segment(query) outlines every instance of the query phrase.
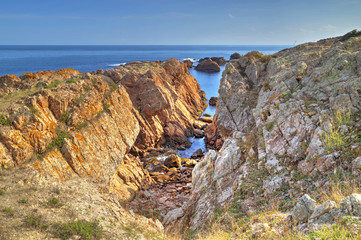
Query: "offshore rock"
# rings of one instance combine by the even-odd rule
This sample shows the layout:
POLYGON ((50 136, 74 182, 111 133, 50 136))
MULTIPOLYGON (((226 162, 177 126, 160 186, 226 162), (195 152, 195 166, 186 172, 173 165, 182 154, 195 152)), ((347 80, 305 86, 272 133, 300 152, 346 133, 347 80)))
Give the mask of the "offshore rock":
POLYGON ((201 61, 200 61, 198 65, 195 68, 195 70, 200 71, 209 72, 207 73, 219 72, 220 70, 220 68, 218 64, 209 58, 208 58, 201 61))
POLYGON ((230 56, 230 60, 233 60, 241 58, 241 55, 238 53, 234 53, 230 56))

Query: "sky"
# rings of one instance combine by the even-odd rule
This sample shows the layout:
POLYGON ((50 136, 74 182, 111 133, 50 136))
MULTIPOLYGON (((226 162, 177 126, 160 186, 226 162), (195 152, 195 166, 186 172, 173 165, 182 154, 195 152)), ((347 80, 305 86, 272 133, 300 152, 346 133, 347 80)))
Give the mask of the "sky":
POLYGON ((3 0, 0 5, 0 45, 242 45, 246 44, 255 45, 292 45, 345 34, 354 29, 361 29, 361 0, 15 0, 7 1, 3 0))

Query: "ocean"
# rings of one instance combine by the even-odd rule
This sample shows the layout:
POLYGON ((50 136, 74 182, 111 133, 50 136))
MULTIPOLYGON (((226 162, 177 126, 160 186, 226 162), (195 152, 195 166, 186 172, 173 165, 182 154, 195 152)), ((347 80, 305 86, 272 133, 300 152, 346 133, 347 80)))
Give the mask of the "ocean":
MULTIPOLYGON (((198 45, 174 46, 74 46, 8 46, 2 45, 0 48, 0 75, 12 74, 18 76, 27 72, 33 72, 49 70, 58 70, 64 68, 73 68, 81 72, 90 72, 99 69, 107 69, 116 67, 129 62, 138 61, 148 61, 165 60, 170 58, 174 58, 179 60, 190 59, 197 60, 206 57, 224 57, 227 61, 232 53, 237 52, 242 55, 252 51, 258 51, 264 54, 272 54, 291 46, 269 45, 206 46, 198 45)), ((213 96, 218 96, 218 92, 219 84, 224 66, 221 66, 221 72, 217 73, 209 73, 201 72, 191 69, 189 71, 197 80, 208 99, 213 96)), ((180 157, 189 157, 196 149, 201 148, 205 153, 206 147, 203 139, 198 139, 194 138, 190 138, 193 147, 179 152, 180 157)), ((216 108, 209 106, 204 112, 213 116, 216 108)))

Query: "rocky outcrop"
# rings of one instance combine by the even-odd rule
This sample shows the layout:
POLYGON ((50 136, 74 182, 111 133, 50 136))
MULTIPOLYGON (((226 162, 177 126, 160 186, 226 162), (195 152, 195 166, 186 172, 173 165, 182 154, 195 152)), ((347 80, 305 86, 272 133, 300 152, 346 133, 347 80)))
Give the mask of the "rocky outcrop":
POLYGON ((51 81, 61 80, 65 80, 78 75, 80 73, 76 70, 72 69, 62 69, 57 71, 43 71, 35 73, 27 73, 23 74, 19 77, 14 75, 10 75, 0 76, 0 97, 6 94, 10 94, 16 91, 21 90, 28 90, 37 85, 42 85, 42 87, 46 86, 51 83, 51 81))
POLYGON ((188 68, 192 68, 193 66, 193 62, 191 60, 187 59, 182 62, 185 63, 187 67, 188 68))
MULTIPOLYGON (((129 64, 123 67, 105 71, 104 75, 84 73, 72 76, 76 73, 66 71, 50 72, 23 75, 19 78, 25 81, 30 81, 34 84, 28 89, 34 89, 15 101, 6 104, 6 110, 2 105, 0 140, 0 164, 5 167, 26 166, 38 172, 41 177, 58 179, 63 181, 75 177, 90 177, 109 186, 110 191, 118 194, 120 198, 127 199, 142 186, 153 182, 148 173, 144 171, 139 160, 127 154, 132 149, 136 152, 170 141, 178 141, 172 134, 192 135, 193 123, 206 106, 204 95, 200 90, 197 82, 189 73, 185 65, 173 59, 160 63, 146 62, 129 64), (166 126, 176 121, 175 130, 164 134, 166 126), (45 88, 33 87, 40 81, 50 81, 45 88), (53 77, 58 78, 54 83, 53 77)), ((9 99, 19 97, 17 95, 9 95, 9 99)))
POLYGON ((230 56, 230 60, 233 60, 241 58, 241 55, 238 53, 234 53, 230 56))
POLYGON ((195 70, 200 71, 202 71, 210 73, 216 72, 220 72, 220 68, 218 64, 216 62, 209 58, 205 58, 205 59, 199 61, 198 65, 195 68, 195 70))
POLYGON ((217 105, 218 97, 211 97, 209 100, 209 105, 212 106, 216 106, 217 105))
POLYGON ((341 200, 339 206, 333 201, 327 201, 317 206, 315 205, 316 201, 312 199, 307 195, 302 196, 294 208, 292 212, 288 217, 288 224, 299 231, 306 232, 312 232, 320 230, 324 227, 339 223, 341 221, 350 222, 355 221, 356 223, 361 216, 361 194, 354 193, 347 197, 341 200))
MULTIPOLYGON (((361 37, 352 37, 344 41, 339 37, 308 43, 268 56, 253 52, 228 63, 222 75, 216 112, 212 124, 205 129, 206 138, 219 152, 209 151, 202 162, 193 169, 192 194, 190 201, 182 207, 184 214, 177 223, 186 223, 194 229, 198 229, 218 211, 217 206, 229 206, 236 203, 241 213, 247 215, 260 209, 256 202, 267 200, 263 207, 284 201, 283 208, 291 208, 290 199, 297 199, 306 193, 313 194, 321 189, 327 192, 333 188, 329 175, 342 174, 360 182, 359 170, 355 170, 360 156, 360 137, 355 137, 360 134, 361 91, 360 52, 361 37), (338 141, 334 142, 336 133, 338 141), (223 145, 219 142, 226 140, 223 145)), ((307 214, 297 216, 301 222, 312 216, 313 207, 306 203, 307 214)), ((346 176, 342 183, 346 184, 349 180, 346 176)))
POLYGON ((226 59, 223 57, 211 57, 211 60, 215 62, 220 66, 222 66, 226 64, 226 59))

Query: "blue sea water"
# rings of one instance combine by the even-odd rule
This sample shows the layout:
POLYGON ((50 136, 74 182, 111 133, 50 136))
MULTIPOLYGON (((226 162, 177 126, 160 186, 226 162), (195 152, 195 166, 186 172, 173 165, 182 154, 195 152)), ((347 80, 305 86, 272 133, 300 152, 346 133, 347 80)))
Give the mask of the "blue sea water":
MULTIPOLYGON (((224 57, 228 60, 231 54, 235 52, 242 54, 252 51, 258 51, 264 54, 272 54, 291 46, 269 45, 207 46, 198 45, 172 46, 167 45, 163 46, 18 46, 0 45, 0 75, 11 74, 18 76, 27 72, 33 72, 49 70, 58 70, 64 68, 73 68, 81 72, 90 72, 99 69, 107 69, 116 67, 127 62, 140 61, 148 61, 165 60, 171 58, 182 60, 189 58, 194 59, 198 59, 206 57, 224 57)), ((203 73, 190 68, 190 72, 197 80, 208 99, 213 96, 218 96, 218 90, 221 77, 224 66, 221 66, 221 72, 217 73, 203 73)), ((190 139, 192 143, 192 147, 183 151, 179 151, 180 157, 189 157, 196 149, 201 148, 205 153, 206 147, 203 139, 197 139, 193 137, 190 139)), ((213 116, 216 108, 209 106, 204 112, 213 116)))
POLYGON ((58 70, 64 68, 73 68, 82 72, 96 71, 98 69, 106 69, 115 67, 122 63, 137 61, 146 61, 164 60, 172 57, 179 60, 187 58, 192 58, 199 59, 205 57, 224 57, 228 60, 232 53, 237 52, 241 54, 245 54, 250 51, 256 50, 266 54, 271 54, 289 46, 275 46, 271 45, 267 46, 248 45, 230 46, 206 46, 196 45, 174 46, 162 45, 164 46, 67 46, 27 46, 15 45, 11 46, 5 45, 0 45, 0 76, 7 74, 19 75, 28 72, 34 72, 48 70, 58 70))

